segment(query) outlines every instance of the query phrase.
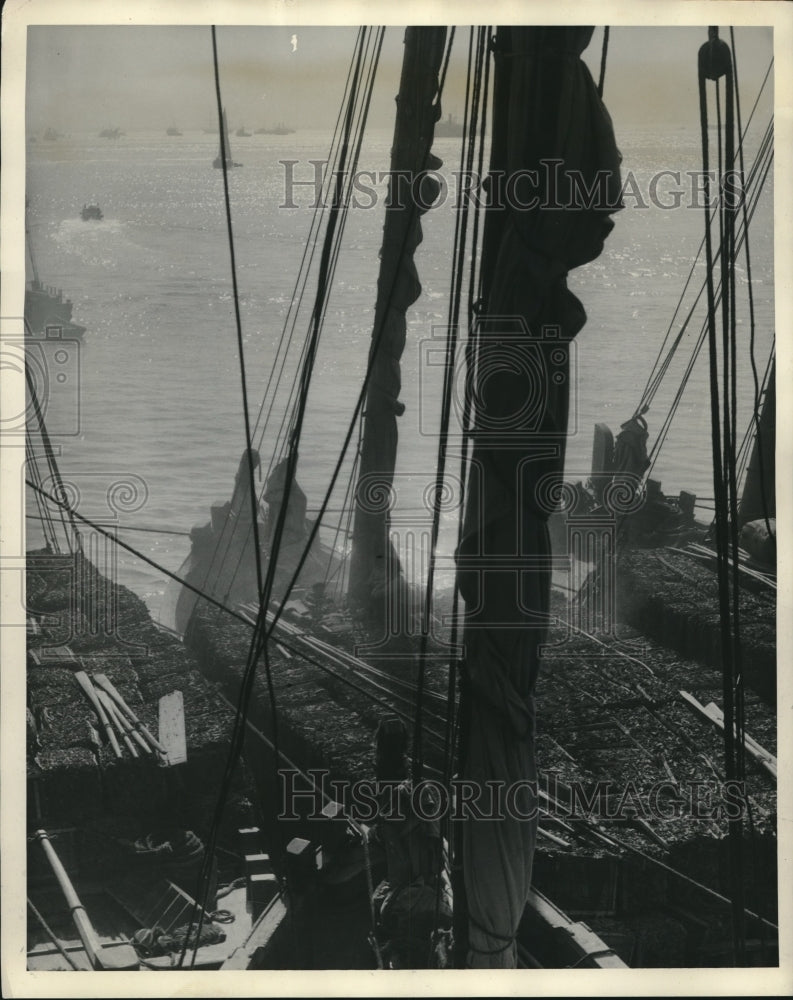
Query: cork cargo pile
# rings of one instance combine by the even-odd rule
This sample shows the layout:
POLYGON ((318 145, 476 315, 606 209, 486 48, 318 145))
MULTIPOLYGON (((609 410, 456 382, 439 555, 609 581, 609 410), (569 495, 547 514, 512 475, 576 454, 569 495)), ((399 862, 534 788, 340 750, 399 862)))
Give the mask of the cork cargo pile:
MULTIPOLYGON (((681 550, 667 548, 627 551, 621 555, 617 583, 617 601, 621 617, 643 633, 689 658, 718 669, 721 660, 719 607, 716 575, 712 568, 681 550)), ((740 592, 742 663, 747 685, 773 704, 776 696, 776 591, 766 586, 755 586, 752 590, 742 586, 740 592)))
MULTIPOLYGON (((566 625, 569 612, 565 599, 555 593, 552 611, 558 618, 548 637, 536 690, 538 761, 542 780, 553 774, 557 809, 541 810, 534 883, 572 916, 582 917, 631 964, 684 964, 718 959, 729 936, 729 908, 700 888, 728 895, 727 820, 719 808, 673 816, 666 799, 700 781, 709 795, 723 783, 723 733, 684 699, 683 691, 702 704, 721 703, 721 674, 710 662, 687 657, 626 623, 595 640, 566 625), (612 818, 564 816, 573 785, 587 794, 604 784, 604 805, 628 805, 612 818)), ((154 626, 144 603, 124 588, 112 584, 79 560, 33 557, 28 576, 28 690, 28 777, 30 822, 84 822, 92 817, 142 825, 171 820, 202 830, 212 809, 225 765, 233 719, 232 711, 248 656, 251 628, 214 607, 200 605, 185 644, 154 626), (105 674, 146 726, 157 734, 159 697, 177 689, 184 694, 187 762, 176 769, 125 754, 119 759, 96 734, 97 718, 75 679, 75 669, 105 674)), ((388 663, 376 680, 310 653, 290 633, 278 630, 270 644, 270 661, 277 708, 279 746, 287 767, 328 770, 330 778, 352 781, 374 777, 373 736, 380 719, 392 713, 411 719, 411 656, 388 663)), ((746 906, 769 921, 776 921, 776 781, 756 760, 747 756, 746 785, 752 816, 744 815, 746 906)), ((272 773, 272 706, 262 663, 258 666, 250 709, 249 775, 238 774, 236 793, 256 795, 266 824, 272 773)), ((342 605, 314 612, 299 601, 283 620, 350 656, 370 637, 342 605)), ((427 777, 439 775, 446 671, 430 663, 427 676, 426 745, 427 777)), ((776 711, 759 693, 746 689, 746 730, 771 756, 776 754, 776 711)), ((711 613, 701 601, 697 614, 711 613)))
MULTIPOLYGON (((723 733, 684 699, 684 691, 704 705, 722 702, 722 675, 712 664, 687 657, 626 623, 596 642, 565 625, 569 610, 563 597, 555 593, 553 609, 559 620, 549 635, 537 686, 537 755, 542 781, 551 772, 562 791, 575 784, 586 796, 605 783, 606 806, 618 809, 615 818, 566 819, 562 800, 557 815, 541 815, 534 884, 573 916, 583 916, 628 961, 644 964, 704 962, 702 951, 692 952, 692 939, 717 962, 730 935, 730 908, 699 890, 696 882, 729 896, 728 825, 722 798, 724 760, 723 733), (702 801, 674 812, 672 799, 701 794, 702 801), (660 864, 688 876, 681 879, 660 864)), ((299 769, 326 769, 335 780, 372 779, 372 741, 378 721, 390 711, 409 713, 400 685, 381 684, 375 701, 362 687, 364 676, 331 672, 306 658, 277 631, 270 645, 270 661, 277 706, 280 748, 299 769)), ((746 788, 751 809, 743 818, 746 907, 776 922, 776 781, 757 761, 747 756, 746 788)), ((245 666, 251 630, 214 607, 200 608, 188 639, 206 674, 233 695, 245 666)), ((771 755, 776 755, 776 717, 773 705, 751 689, 746 690, 746 731, 771 755)), ((347 619, 348 628, 326 628, 323 616, 301 614, 300 627, 349 653, 368 638, 343 607, 330 617, 347 619)), ((261 664, 255 682, 251 718, 266 738, 272 738, 270 701, 261 664)), ((446 671, 428 667, 427 690, 445 697, 446 671)), ((429 778, 442 764, 434 742, 425 736, 429 778)), ((410 657, 386 667, 402 681, 411 676, 410 657)))
POLYGON ((203 828, 211 811, 226 761, 234 716, 182 643, 154 626, 144 602, 125 587, 109 582, 84 558, 31 552, 27 580, 27 741, 28 813, 30 823, 68 825, 106 817, 146 824, 171 822, 203 828), (104 674, 149 732, 158 737, 160 696, 179 690, 183 698, 187 760, 176 768, 162 766, 156 754, 133 755, 120 739, 121 757, 116 755, 93 708, 77 680, 79 670, 90 678, 104 674))

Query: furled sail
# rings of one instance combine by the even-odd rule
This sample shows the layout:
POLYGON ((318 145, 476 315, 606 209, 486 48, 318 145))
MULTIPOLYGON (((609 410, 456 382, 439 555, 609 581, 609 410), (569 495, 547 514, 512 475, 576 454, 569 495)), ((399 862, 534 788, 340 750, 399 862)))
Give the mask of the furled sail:
POLYGON ((549 497, 563 474, 569 391, 569 344, 587 320, 581 302, 567 289, 567 272, 598 257, 613 223, 609 214, 620 206, 619 156, 609 118, 581 55, 592 37, 593 27, 537 28, 499 28, 495 40, 494 118, 487 211, 482 250, 482 299, 473 378, 474 440, 463 535, 458 552, 458 583, 466 605, 464 640, 469 720, 462 775, 483 790, 491 780, 508 790, 503 818, 468 818, 464 836, 464 864, 468 915, 468 966, 508 969, 516 963, 515 937, 529 890, 537 825, 536 802, 529 783, 536 779, 533 695, 550 593, 549 497))
POLYGON ((399 398, 401 387, 400 361, 406 338, 406 310, 420 296, 421 288, 413 256, 422 238, 420 217, 436 199, 440 188, 436 179, 425 171, 436 170, 442 162, 430 153, 435 124, 442 110, 437 102, 438 81, 446 36, 446 27, 408 27, 405 34, 405 46, 391 159, 388 201, 386 209, 370 359, 371 373, 367 391, 357 490, 349 588, 350 597, 365 604, 384 624, 389 605, 404 585, 398 559, 389 542, 388 500, 393 483, 397 449, 397 418, 405 409, 399 398))

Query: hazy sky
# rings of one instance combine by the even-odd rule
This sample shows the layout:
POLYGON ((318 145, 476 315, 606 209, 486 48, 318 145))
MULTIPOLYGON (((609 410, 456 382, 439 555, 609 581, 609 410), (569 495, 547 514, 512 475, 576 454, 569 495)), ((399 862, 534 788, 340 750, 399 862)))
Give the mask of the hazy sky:
MULTIPOLYGON (((51 125, 62 131, 95 130, 110 124, 126 130, 163 129, 174 122, 184 129, 207 127, 216 115, 209 27, 69 26, 29 27, 27 74, 28 128, 35 133, 51 125)), ((323 127, 335 120, 357 31, 351 27, 219 27, 218 42, 223 99, 233 128, 243 124, 251 129, 284 121, 298 128, 323 127)), ((605 98, 616 124, 661 123, 694 126, 698 120, 696 52, 706 37, 706 27, 611 28, 605 98)), ((744 103, 750 107, 772 55, 772 29, 743 27, 735 29, 740 84, 744 103)), ((370 120, 374 126, 390 127, 398 84, 404 28, 388 28, 370 120)), ((458 27, 443 111, 462 115, 468 29, 458 27)), ((585 56, 596 79, 599 71, 602 31, 599 27, 585 56)), ((727 27, 721 36, 729 40, 727 27)))

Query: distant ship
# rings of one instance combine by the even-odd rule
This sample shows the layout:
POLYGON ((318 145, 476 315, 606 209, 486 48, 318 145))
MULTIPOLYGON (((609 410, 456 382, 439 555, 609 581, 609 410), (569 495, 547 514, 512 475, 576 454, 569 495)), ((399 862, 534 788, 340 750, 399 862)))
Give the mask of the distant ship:
POLYGON ((166 133, 169 136, 182 136, 183 133, 174 125, 172 125, 167 128, 166 133))
POLYGON ((58 132, 52 127, 48 127, 43 134, 43 140, 53 141, 57 140, 63 137, 63 134, 58 132))
POLYGON ((227 168, 242 167, 240 163, 233 161, 228 134, 228 128, 225 108, 223 111, 223 135, 222 135, 219 155, 213 160, 213 166, 218 169, 222 169, 224 157, 227 168))
POLYGON ((260 128, 256 130, 256 134, 281 135, 292 134, 296 131, 282 123, 280 123, 273 128, 260 128))
POLYGON ((99 136, 103 138, 116 139, 125 134, 117 127, 107 127, 100 130, 99 136))
POLYGON ((241 137, 249 137, 253 134, 245 130, 247 129, 243 126, 236 131, 236 136, 241 137))
POLYGON ((103 218, 103 213, 100 207, 96 204, 86 205, 84 203, 80 214, 83 221, 92 221, 90 220, 101 221, 103 218))
POLYGON ((436 123, 434 133, 435 137, 442 138, 459 138, 463 136, 463 124, 455 119, 450 113, 445 121, 436 123))
POLYGON ((25 291, 24 317, 26 334, 32 336, 49 336, 54 333, 68 338, 81 340, 86 328, 72 321, 73 304, 70 299, 64 298, 62 290, 47 286, 41 281, 30 238, 30 234, 26 221, 26 243, 33 272, 33 279, 25 291))

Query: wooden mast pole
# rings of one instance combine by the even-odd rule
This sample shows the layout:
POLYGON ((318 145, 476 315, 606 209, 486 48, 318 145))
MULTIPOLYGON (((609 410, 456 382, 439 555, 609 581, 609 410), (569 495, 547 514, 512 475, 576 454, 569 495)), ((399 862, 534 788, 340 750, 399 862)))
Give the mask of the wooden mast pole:
POLYGON ((437 169, 442 162, 429 153, 440 108, 437 102, 440 70, 446 36, 446 27, 408 27, 405 32, 403 61, 397 107, 370 357, 371 373, 367 391, 356 495, 349 587, 349 597, 365 606, 382 625, 388 627, 389 610, 405 591, 400 565, 389 541, 390 520, 389 513, 397 454, 397 419, 405 410, 400 398, 401 382, 400 361, 406 341, 406 311, 422 292, 413 256, 422 239, 420 216, 432 205, 439 191, 438 181, 423 172, 437 169))

